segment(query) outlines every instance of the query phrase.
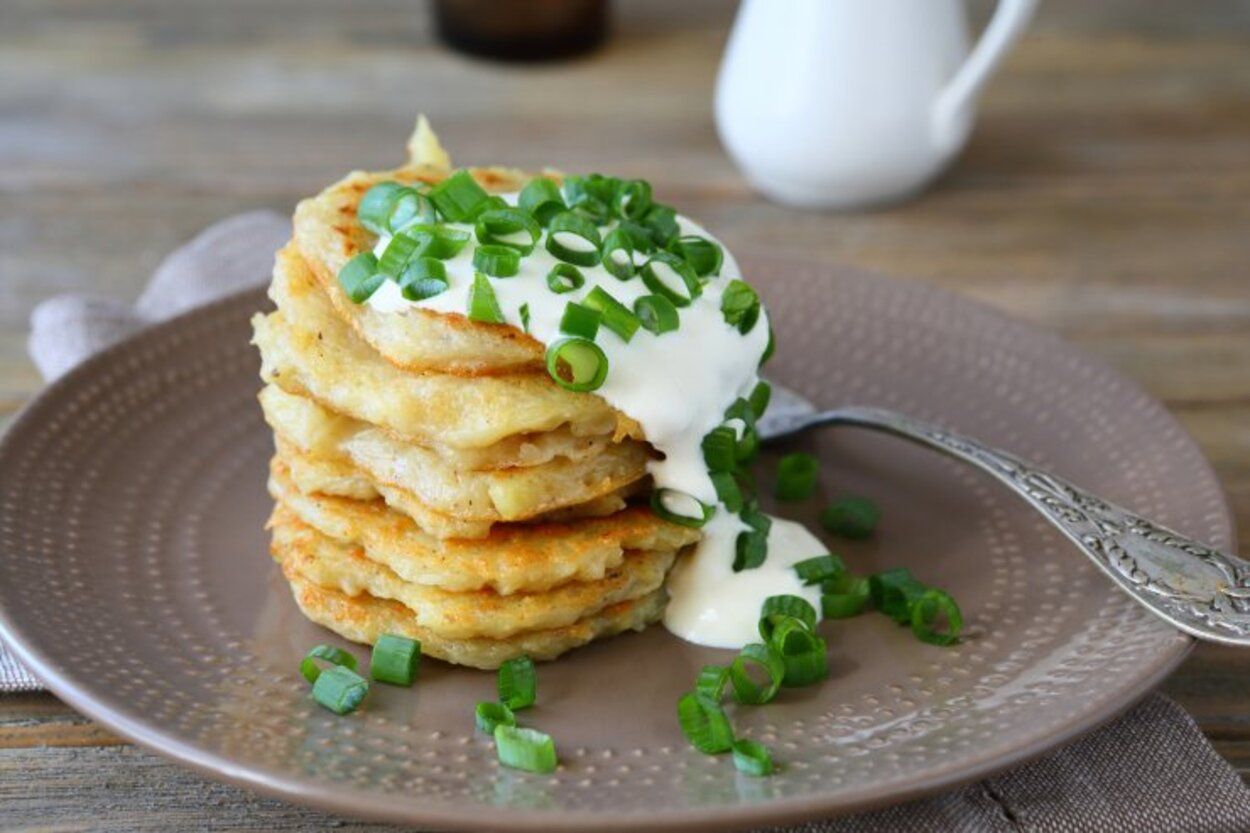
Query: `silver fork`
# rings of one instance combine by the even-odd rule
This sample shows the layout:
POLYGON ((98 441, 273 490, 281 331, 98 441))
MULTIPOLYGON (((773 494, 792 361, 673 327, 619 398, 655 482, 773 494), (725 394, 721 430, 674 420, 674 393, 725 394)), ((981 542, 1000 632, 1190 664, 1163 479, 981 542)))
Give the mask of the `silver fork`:
POLYGON ((1011 454, 949 430, 885 409, 851 406, 821 412, 800 395, 774 383, 771 404, 757 427, 762 441, 780 440, 824 426, 848 425, 884 432, 944 453, 986 471, 1026 501, 1056 527, 1127 594, 1154 614, 1196 638, 1230 645, 1250 646, 1250 562, 1197 542, 1094 495, 1011 454))

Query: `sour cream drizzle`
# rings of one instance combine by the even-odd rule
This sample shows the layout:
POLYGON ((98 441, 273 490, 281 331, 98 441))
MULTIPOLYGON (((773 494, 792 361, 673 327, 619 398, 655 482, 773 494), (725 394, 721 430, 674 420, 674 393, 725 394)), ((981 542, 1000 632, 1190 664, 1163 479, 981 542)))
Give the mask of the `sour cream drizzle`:
MULTIPOLYGON (((726 249, 720 275, 705 282, 701 297, 680 311, 680 328, 658 336, 640 328, 628 344, 604 327, 595 340, 609 361, 608 376, 596 394, 641 424, 647 440, 665 457, 647 466, 657 487, 676 489, 715 506, 718 499, 702 456, 701 439, 724 420, 724 410, 755 387, 759 361, 767 345, 769 328, 766 311, 746 336, 724 321, 720 303, 725 287, 742 274, 734 258, 726 249)), ((769 541, 769 558, 761 568, 732 574, 736 535, 745 525, 719 505, 715 517, 703 528, 704 539, 669 582, 671 600, 664 624, 679 637, 701 644, 735 648, 755 639, 754 628, 763 599, 777 593, 812 594, 801 587, 793 571, 782 564, 824 552, 817 539, 803 540, 790 523, 776 520, 769 541), (733 616, 730 607, 741 610, 741 617, 733 616)), ((628 307, 649 291, 638 276, 623 282, 601 266, 579 267, 587 279, 583 288, 558 295, 547 286, 546 275, 559 261, 540 244, 523 258, 517 276, 489 279, 507 323, 522 330, 521 306, 529 307, 529 334, 546 345, 560 338, 559 324, 567 302, 581 300, 597 285, 628 307)), ((421 302, 404 299, 397 283, 387 280, 366 302, 378 312, 400 314, 413 307, 464 315, 474 274, 472 255, 478 243, 469 224, 448 224, 471 233, 470 243, 455 257, 445 261, 449 289, 421 302)), ((679 215, 680 234, 716 239, 695 222, 679 215)), ((380 258, 391 237, 381 236, 373 252, 380 258)), ((511 205, 517 204, 517 193, 501 195, 511 205)), ((639 266, 647 256, 636 255, 639 266)))

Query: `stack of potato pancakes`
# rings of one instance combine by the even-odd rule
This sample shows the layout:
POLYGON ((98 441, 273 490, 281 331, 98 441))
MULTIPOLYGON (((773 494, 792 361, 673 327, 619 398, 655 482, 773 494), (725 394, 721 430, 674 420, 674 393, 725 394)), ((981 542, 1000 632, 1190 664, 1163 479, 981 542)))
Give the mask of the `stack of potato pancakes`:
MULTIPOLYGON (((377 238, 356 222, 357 202, 372 185, 387 180, 435 183, 451 172, 449 160, 428 130, 419 129, 410 145, 411 162, 404 168, 377 174, 357 172, 297 206, 293 239, 277 256, 270 294, 278 309, 253 319, 265 386, 259 398, 276 440, 270 471, 272 549, 305 616, 353 641, 371 643, 386 632, 420 639, 425 654, 461 664, 490 669, 519 654, 546 660, 599 637, 643 627, 661 617, 665 600, 664 581, 680 550, 698 539, 698 530, 663 522, 646 505, 648 462, 653 454, 636 423, 592 394, 570 392, 556 385, 545 370, 543 345, 515 328, 414 308, 387 313, 348 300, 336 276, 353 255, 373 249, 377 238)), ((513 170, 480 169, 472 175, 490 192, 517 191, 529 177, 513 170)))

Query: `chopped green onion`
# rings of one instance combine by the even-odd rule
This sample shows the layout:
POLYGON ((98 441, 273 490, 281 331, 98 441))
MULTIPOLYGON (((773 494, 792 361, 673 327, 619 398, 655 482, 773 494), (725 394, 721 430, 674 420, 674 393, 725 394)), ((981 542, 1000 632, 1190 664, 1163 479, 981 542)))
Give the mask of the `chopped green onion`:
POLYGON ((549 289, 558 294, 563 294, 580 288, 585 284, 585 279, 582 273, 577 267, 567 263, 557 263, 549 272, 546 279, 549 289))
POLYGON ((498 700, 514 711, 529 707, 536 702, 537 688, 537 676, 533 661, 527 656, 520 656, 508 660, 499 667, 497 681, 498 700))
POLYGON ((634 251, 646 254, 655 250, 655 242, 649 229, 639 223, 628 220, 621 220, 613 230, 620 232, 628 238, 631 247, 634 251))
POLYGON ((657 252, 644 264, 641 270, 643 282, 651 292, 664 297, 677 307, 686 307, 702 293, 702 286, 693 270, 685 261, 669 252, 657 252))
POLYGON ((642 219, 642 223, 650 233, 657 246, 665 249, 680 233, 680 228, 676 218, 676 211, 670 207, 654 203, 642 219))
POLYGON ((475 706, 475 724, 477 729, 487 734, 493 735, 496 727, 501 725, 506 726, 516 726, 516 719, 512 710, 502 703, 490 701, 482 701, 475 706))
POLYGON ((397 233, 414 224, 431 224, 437 222, 437 213, 435 207, 426 194, 421 193, 414 189, 408 187, 398 194, 390 213, 387 224, 390 231, 397 233))
POLYGON ((416 677, 421 658, 421 645, 419 641, 393 634, 383 634, 378 638, 373 647, 371 659, 370 672, 373 679, 382 682, 403 686, 411 686, 416 677))
POLYGON ((821 584, 845 574, 846 570, 845 563, 838 556, 831 554, 826 554, 796 562, 792 567, 804 585, 812 585, 821 584))
POLYGON ((494 728, 494 735, 498 758, 501 764, 509 767, 537 773, 549 773, 556 769, 558 761, 553 739, 547 734, 536 730, 500 724, 494 728))
POLYGON ((730 669, 724 666, 712 665, 705 665, 701 670, 696 681, 695 692, 713 702, 720 704, 725 688, 729 681, 730 669))
POLYGON ((814 634, 807 624, 795 618, 786 617, 777 622, 769 641, 771 649, 779 654, 785 665, 785 672, 782 685, 788 687, 800 687, 816 682, 828 675, 825 641, 814 634))
POLYGON ((747 464, 753 461, 759 452, 759 440, 756 428, 754 411, 749 401, 744 398, 739 398, 726 410, 725 415, 728 424, 735 429, 738 436, 738 442, 736 448, 736 456, 740 464, 747 464))
POLYGON ((640 325, 640 321, 628 308, 600 286, 596 286, 583 298, 582 303, 590 308, 598 310, 603 315, 603 325, 621 338, 624 342, 628 343, 637 331, 640 325))
POLYGON ((405 233, 401 233, 393 236, 386 246, 381 257, 378 262, 378 272, 396 279, 402 274, 408 263, 416 254, 421 245, 421 241, 416 238, 405 233))
POLYGON ((760 358, 759 367, 763 367, 774 355, 776 345, 775 340, 775 333, 770 323, 768 334, 768 340, 764 351, 760 358))
POLYGON ((493 245, 509 247, 523 254, 530 254, 541 238, 542 228, 538 221, 524 211, 510 207, 485 211, 479 215, 475 225, 475 233, 479 242, 484 245, 493 245))
POLYGON ((737 467, 736 449, 738 441, 737 432, 731 427, 724 424, 715 428, 703 437, 701 445, 704 461, 711 472, 731 472, 737 467))
POLYGON ((493 277, 510 277, 516 275, 520 270, 521 255, 516 249, 501 245, 488 244, 480 246, 473 251, 473 266, 482 272, 493 277))
POLYGON ((782 594, 767 597, 761 608, 758 630, 765 642, 770 640, 778 624, 785 619, 797 619, 814 632, 817 622, 817 613, 813 606, 804 598, 789 594, 782 594))
POLYGON ((757 705, 768 703, 776 696, 785 676, 785 664, 781 656, 768 646, 760 643, 752 643, 743 647, 732 663, 729 671, 735 699, 739 703, 757 705), (747 663, 760 667, 766 676, 766 681, 762 684, 753 679, 747 663))
POLYGON ((546 244, 547 251, 561 261, 581 266, 594 266, 600 262, 600 235, 595 225, 583 217, 571 212, 564 212, 554 216, 549 223, 546 244))
POLYGON ((386 279, 386 276, 378 272, 378 260, 371 252, 362 252, 347 262, 339 271, 338 280, 345 293, 353 303, 361 304, 368 300, 386 279))
POLYGON ((825 529, 842 537, 854 540, 861 540, 869 537, 873 532, 880 518, 880 509, 871 501, 862 497, 849 497, 831 503, 820 515, 820 522, 825 529))
POLYGON ((560 331, 593 341, 598 331, 603 315, 596 309, 573 302, 567 302, 560 324, 560 331))
POLYGON ((587 197, 571 208, 573 212, 596 225, 603 225, 609 222, 611 215, 611 209, 608 203, 593 197, 587 197))
POLYGON ((694 497, 678 490, 660 487, 653 492, 651 498, 651 506, 654 513, 663 520, 683 526, 694 528, 699 528, 706 524, 715 513, 715 507, 705 504, 694 497))
POLYGON ((452 222, 463 222, 471 218, 480 203, 489 198, 487 192, 476 182, 468 171, 461 169, 431 188, 428 195, 444 218, 452 222))
POLYGON ((741 511, 744 505, 744 498, 741 487, 734 472, 723 471, 708 473, 715 489, 718 500, 730 513, 736 513, 741 511))
POLYGON ((596 224, 604 224, 610 219, 620 181, 616 179, 595 173, 587 176, 570 176, 565 179, 564 190, 566 201, 569 207, 596 224))
POLYGON ((485 323, 505 323, 504 317, 493 288, 485 275, 480 271, 475 273, 473 283, 470 288, 467 298, 467 316, 470 320, 485 323))
POLYGON ((519 194, 518 207, 531 214, 544 228, 557 213, 567 210, 559 188, 553 180, 542 176, 529 181, 519 194))
POLYGON ((912 605, 917 602, 927 589, 922 583, 916 580, 906 568, 897 568, 869 576, 869 588, 871 601, 876 609, 901 624, 910 622, 912 605))
POLYGON ((771 528, 771 519, 754 507, 749 507, 740 513, 740 518, 751 528, 738 534, 735 544, 735 560, 732 568, 734 572, 756 568, 763 564, 767 557, 768 547, 768 535, 771 528))
POLYGON ((317 678, 312 690, 312 697, 318 704, 339 715, 344 715, 356 710, 368 692, 368 682, 352 670, 343 666, 334 666, 323 671, 317 678))
POLYGON ((813 455, 799 452, 786 455, 779 461, 775 496, 782 501, 800 501, 809 498, 816 489, 819 472, 819 462, 813 455))
POLYGON ((669 245, 669 250, 681 257, 688 263, 699 277, 718 276, 723 263, 723 249, 716 243, 703 237, 695 235, 687 235, 679 237, 669 245))
POLYGON ((418 254, 444 260, 453 258, 463 249, 470 239, 469 232, 443 225, 429 224, 415 224, 404 229, 404 233, 419 239, 423 244, 418 254))
POLYGON ((679 316, 676 306, 664 296, 652 294, 641 296, 634 301, 634 312, 643 327, 657 335, 678 329, 679 325, 679 316))
POLYGON ((357 206, 357 219, 366 229, 376 234, 384 234, 390 231, 389 221, 393 207, 403 192, 409 189, 397 182, 388 181, 376 184, 366 191, 357 206))
POLYGON ((576 392, 589 392, 601 387, 608 373, 608 361, 601 348, 592 342, 581 338, 564 338, 549 345, 546 352, 546 366, 549 374, 554 381, 565 389, 576 392))
POLYGON ((734 743, 732 749, 732 756, 736 769, 746 775, 754 777, 765 777, 771 775, 775 769, 771 754, 767 747, 757 742, 741 738, 734 743))
POLYGON ((733 731, 729 720, 718 703, 695 692, 689 692, 678 699, 677 708, 679 724, 685 737, 697 750, 705 754, 717 754, 729 751, 733 742, 733 731))
POLYGON ((357 667, 357 660, 355 656, 344 650, 331 645, 321 644, 311 648, 301 662, 300 671, 303 677, 310 683, 315 683, 325 669, 319 664, 318 660, 330 663, 331 667, 340 666, 354 671, 357 667))
POLYGON ((629 235, 615 228, 604 239, 601 252, 601 257, 604 268, 615 277, 621 280, 628 280, 634 277, 636 270, 633 258, 633 247, 629 235))
POLYGON ((735 279, 728 284, 722 297, 721 310, 727 323, 739 330, 744 336, 752 330, 760 316, 761 304, 758 295, 750 285, 743 281, 735 279))
POLYGON ((955 600, 946 592, 935 588, 929 588, 912 605, 910 618, 911 628, 916 637, 926 643, 944 646, 950 645, 958 641, 963 622, 961 612, 955 600), (947 628, 945 633, 939 632, 932 626, 939 616, 946 616, 947 628))
POLYGON ((753 414, 756 420, 761 419, 767 408, 771 398, 771 386, 766 382, 761 381, 756 384, 748 398, 749 403, 753 414))
POLYGON ((522 328, 526 333, 530 333, 530 308, 528 302, 521 304, 518 311, 519 316, 522 323, 522 328))
POLYGON ((412 260, 399 278, 399 283, 403 297, 413 301, 423 300, 440 294, 448 289, 449 284, 444 263, 432 257, 422 256, 412 260))
POLYGON ((652 205, 652 190, 650 184, 644 180, 628 180, 622 182, 616 192, 615 203, 616 214, 624 219, 637 220, 644 218, 652 205))
POLYGON ((842 574, 822 584, 822 617, 828 619, 846 618, 858 615, 864 611, 870 599, 870 584, 867 578, 847 574, 842 574))
POLYGON ((507 209, 511 210, 512 207, 499 195, 492 195, 476 204, 466 221, 476 224, 480 217, 489 211, 502 210, 507 209))

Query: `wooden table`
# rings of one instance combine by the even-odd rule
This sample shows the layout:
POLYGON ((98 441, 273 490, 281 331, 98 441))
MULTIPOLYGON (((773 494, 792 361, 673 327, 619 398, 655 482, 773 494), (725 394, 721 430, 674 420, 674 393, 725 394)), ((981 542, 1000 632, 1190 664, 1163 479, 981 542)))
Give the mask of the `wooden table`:
MULTIPOLYGON (((710 92, 733 6, 724 2, 623 1, 616 36, 604 51, 586 60, 551 66, 510 67, 465 60, 433 44, 423 3, 404 0, 349 5, 332 0, 173 2, 166 0, 0 0, 0 413, 12 414, 41 384, 24 351, 28 312, 41 298, 71 290, 133 299, 162 255, 215 218, 265 205, 284 211, 351 167, 381 167, 397 161, 416 110, 426 111, 459 161, 608 171, 651 178, 664 198, 704 221, 734 247, 792 247, 833 263, 850 263, 945 286, 1049 327, 1105 358, 1162 398, 1200 442, 1219 472, 1243 531, 1250 525, 1250 3, 1229 1, 1194 4, 1052 0, 984 98, 980 124, 964 156, 936 188, 912 204, 866 214, 801 214, 768 204, 747 190, 719 148, 710 116, 710 92)), ((45 694, 0 696, 0 827, 7 829, 308 829, 333 819, 212 783, 126 744, 45 694)), ((1244 775, 1250 772, 1250 656, 1203 646, 1165 686, 1244 775)))

